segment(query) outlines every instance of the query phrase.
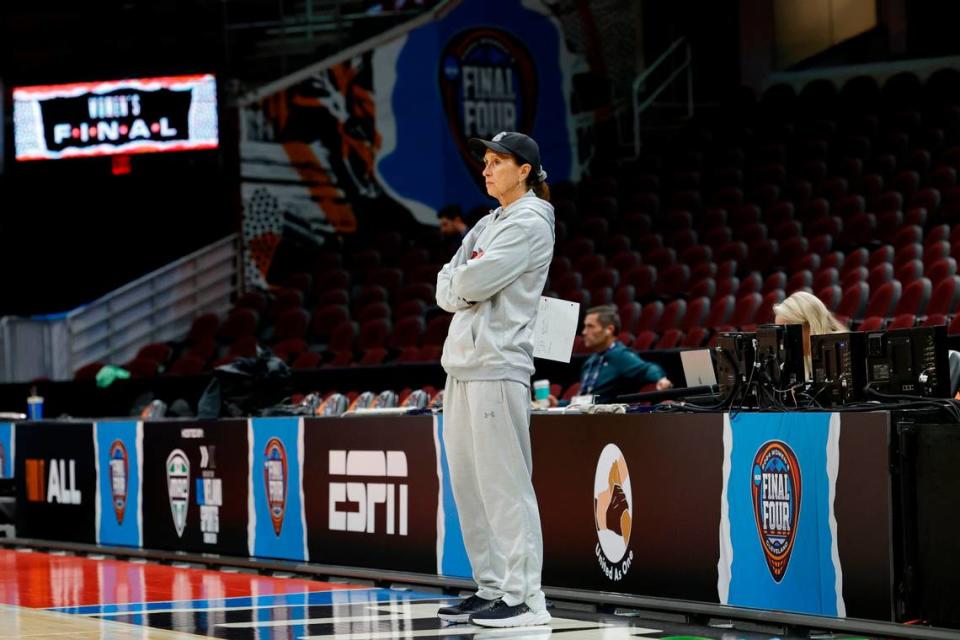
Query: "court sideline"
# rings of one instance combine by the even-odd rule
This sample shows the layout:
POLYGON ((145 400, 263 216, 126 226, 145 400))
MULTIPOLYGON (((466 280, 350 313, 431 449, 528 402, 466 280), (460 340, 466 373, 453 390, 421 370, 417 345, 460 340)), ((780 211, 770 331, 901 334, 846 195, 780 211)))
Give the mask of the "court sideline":
POLYGON ((213 637, 235 640, 290 640, 302 638, 340 640, 379 640, 428 637, 448 639, 489 640, 497 639, 624 640, 631 638, 720 638, 724 640, 772 638, 770 633, 751 633, 644 619, 638 616, 607 615, 557 607, 552 608, 553 620, 549 627, 492 630, 466 625, 449 625, 435 618, 438 605, 454 596, 420 590, 373 588, 368 586, 186 567, 96 557, 83 557, 21 549, 0 551, 0 640, 30 639, 137 640, 213 637))

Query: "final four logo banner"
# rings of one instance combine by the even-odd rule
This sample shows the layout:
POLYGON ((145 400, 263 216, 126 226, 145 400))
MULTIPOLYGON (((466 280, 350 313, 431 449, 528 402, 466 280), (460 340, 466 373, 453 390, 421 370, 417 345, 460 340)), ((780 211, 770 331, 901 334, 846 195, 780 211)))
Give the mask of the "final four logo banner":
POLYGON ((756 453, 752 474, 752 485, 754 512, 758 532, 768 567, 774 580, 779 583, 784 578, 793 548, 801 509, 802 487, 800 465, 792 449, 785 442, 772 441, 763 445, 756 453))
POLYGON ((820 615, 845 616, 846 608, 843 593, 843 568, 840 560, 835 503, 840 455, 840 415, 833 413, 740 413, 733 417, 724 415, 724 483, 721 501, 720 558, 718 565, 718 593, 721 604, 783 610, 820 615))
POLYGON ((472 168, 471 175, 482 185, 481 164, 468 148, 467 140, 474 137, 489 139, 501 131, 532 131, 536 113, 538 93, 538 80, 533 57, 521 41, 506 31, 489 27, 466 29, 452 38, 440 56, 441 64, 439 80, 441 93, 453 137, 464 160, 472 168))
POLYGON ((109 454, 109 469, 112 504, 115 517, 118 525, 122 525, 126 511, 128 490, 129 470, 129 457, 126 448, 121 440, 114 440, 111 444, 109 454))
POLYGON ((130 420, 96 422, 94 428, 98 481, 98 489, 96 502, 98 543, 127 546, 142 546, 142 533, 141 485, 143 460, 142 451, 143 422, 130 420))
POLYGON ((304 420, 299 417, 271 417, 249 419, 247 430, 250 459, 247 534, 249 553, 254 556, 306 561, 310 560, 307 545, 302 472, 304 457, 304 420))
POLYGON ((268 441, 264 451, 263 476, 264 486, 272 525, 276 536, 280 536, 286 511, 287 486, 288 468, 286 451, 282 441, 278 437, 273 437, 268 441))

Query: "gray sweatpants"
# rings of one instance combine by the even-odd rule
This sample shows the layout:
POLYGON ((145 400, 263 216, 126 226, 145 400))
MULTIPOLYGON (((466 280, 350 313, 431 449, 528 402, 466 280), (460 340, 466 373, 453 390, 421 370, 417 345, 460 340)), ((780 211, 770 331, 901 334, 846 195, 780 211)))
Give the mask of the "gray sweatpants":
POLYGON ((502 598, 510 607, 524 602, 534 612, 545 611, 545 601, 541 586, 542 552, 543 543, 538 507, 532 483, 532 459, 529 428, 530 392, 527 386, 513 381, 460 381, 448 376, 444 396, 443 432, 454 494, 466 549, 480 596, 487 599, 502 598))

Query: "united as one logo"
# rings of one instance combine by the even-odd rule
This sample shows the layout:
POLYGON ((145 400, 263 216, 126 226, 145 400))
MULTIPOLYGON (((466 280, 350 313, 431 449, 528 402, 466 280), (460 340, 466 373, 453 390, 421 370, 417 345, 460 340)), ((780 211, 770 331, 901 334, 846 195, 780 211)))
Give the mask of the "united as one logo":
POLYGON ((781 582, 786 572, 795 541, 801 505, 802 487, 800 467, 796 456, 788 445, 779 441, 770 441, 763 445, 756 454, 753 467, 751 485, 756 525, 768 567, 775 582, 781 582))
POLYGON ((519 40, 504 31, 490 28, 477 28, 464 31, 452 38, 440 57, 439 82, 448 121, 458 148, 478 182, 482 186, 482 165, 467 148, 467 140, 472 137, 489 139, 501 131, 531 132, 533 125, 538 94, 537 80, 533 58, 519 40))
POLYGON ((118 525, 122 525, 127 505, 129 460, 127 451, 122 441, 116 439, 111 445, 109 451, 109 471, 112 502, 118 525))
POLYGON ((632 487, 625 459, 621 450, 613 443, 606 445, 601 454, 596 468, 594 494, 594 512, 598 543, 595 549, 595 554, 603 572, 611 581, 619 581, 625 576, 632 562, 633 553, 629 546, 633 523, 632 500, 632 487))
POLYGON ((279 537, 282 527, 286 508, 288 468, 287 457, 283 443, 280 439, 273 437, 267 442, 264 454, 264 475, 265 491, 271 520, 275 534, 279 537))
POLYGON ((185 453, 180 449, 174 449, 168 456, 166 463, 166 471, 169 501, 174 524, 178 537, 182 537, 183 532, 186 525, 189 500, 190 484, 190 463, 185 453))

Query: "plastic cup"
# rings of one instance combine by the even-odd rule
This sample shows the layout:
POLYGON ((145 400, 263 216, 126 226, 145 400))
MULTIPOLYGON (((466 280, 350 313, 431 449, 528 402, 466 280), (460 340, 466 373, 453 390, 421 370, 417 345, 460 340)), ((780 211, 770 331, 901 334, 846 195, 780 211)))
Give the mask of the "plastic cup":
POLYGON ((44 399, 42 396, 32 395, 27 398, 28 410, 28 418, 31 420, 43 420, 43 409, 44 399))
POLYGON ((538 404, 545 407, 549 402, 550 388, 550 384, 549 380, 543 379, 541 380, 534 381, 533 385, 534 391, 534 397, 538 404))

